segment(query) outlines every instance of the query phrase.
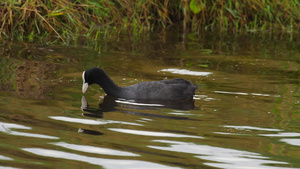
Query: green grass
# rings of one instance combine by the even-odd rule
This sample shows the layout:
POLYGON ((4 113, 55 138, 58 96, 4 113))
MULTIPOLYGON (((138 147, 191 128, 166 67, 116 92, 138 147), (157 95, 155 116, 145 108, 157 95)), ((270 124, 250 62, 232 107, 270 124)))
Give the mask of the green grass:
POLYGON ((6 38, 17 38, 34 42, 36 38, 46 39, 50 37, 58 39, 63 42, 74 38, 79 35, 94 36, 98 36, 99 30, 108 33, 117 32, 124 29, 135 34, 142 32, 147 32, 173 24, 180 24, 185 29, 190 29, 195 32, 202 30, 215 30, 232 32, 243 31, 281 31, 294 32, 299 30, 300 26, 300 5, 298 0, 283 0, 279 1, 263 0, 179 0, 175 1, 165 0, 0 0, 0 36, 6 38))

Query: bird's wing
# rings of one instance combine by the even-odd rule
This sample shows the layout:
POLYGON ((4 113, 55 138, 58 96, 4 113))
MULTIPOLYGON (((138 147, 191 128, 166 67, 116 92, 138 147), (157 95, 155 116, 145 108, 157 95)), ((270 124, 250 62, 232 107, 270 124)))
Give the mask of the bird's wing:
POLYGON ((180 78, 176 78, 178 79, 164 80, 160 81, 161 83, 170 84, 186 85, 191 85, 191 82, 187 80, 180 78))

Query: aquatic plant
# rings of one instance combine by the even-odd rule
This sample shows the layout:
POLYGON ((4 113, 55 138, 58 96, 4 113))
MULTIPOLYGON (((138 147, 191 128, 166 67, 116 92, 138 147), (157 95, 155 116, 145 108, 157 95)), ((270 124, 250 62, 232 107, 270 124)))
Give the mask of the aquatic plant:
POLYGON ((181 0, 175 1, 161 0, 91 0, 3 0, 0 3, 0 36, 9 38, 16 37, 23 40, 26 39, 33 42, 36 37, 42 38, 55 37, 64 42, 68 39, 74 39, 78 34, 92 36, 98 36, 100 31, 108 33, 115 32, 125 29, 135 34, 146 31, 151 31, 158 28, 162 28, 171 24, 181 24, 184 29, 191 29, 196 32, 203 29, 208 30, 235 31, 244 30, 248 31, 281 30, 292 32, 299 29, 300 21, 299 0, 283 0, 279 1, 263 0, 216 0, 181 0))

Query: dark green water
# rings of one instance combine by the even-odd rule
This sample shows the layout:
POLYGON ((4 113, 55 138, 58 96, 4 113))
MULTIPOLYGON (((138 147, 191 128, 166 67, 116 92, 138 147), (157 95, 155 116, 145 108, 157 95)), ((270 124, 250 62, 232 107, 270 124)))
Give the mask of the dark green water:
POLYGON ((84 42, 70 47, 20 43, 2 42, 0 46, 1 85, 0 92, 0 168, 117 168, 175 168, 274 169, 300 168, 300 92, 299 88, 300 74, 300 44, 296 38, 272 36, 268 37, 256 36, 244 36, 234 37, 230 36, 185 34, 168 31, 137 40, 137 37, 126 35, 116 39, 84 42), (81 73, 89 67, 102 67, 118 85, 125 86, 145 81, 177 78, 181 77, 201 86, 197 92, 192 103, 171 102, 163 103, 136 103, 131 100, 114 100, 106 96, 100 86, 92 85, 85 94, 81 93, 82 80, 81 73))

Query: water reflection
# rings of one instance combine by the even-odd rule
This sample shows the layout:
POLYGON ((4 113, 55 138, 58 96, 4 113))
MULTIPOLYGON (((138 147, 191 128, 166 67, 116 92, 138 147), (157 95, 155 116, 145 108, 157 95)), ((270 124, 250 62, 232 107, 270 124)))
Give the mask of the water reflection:
POLYGON ((205 72, 193 71, 185 69, 179 69, 172 68, 168 69, 163 69, 158 72, 169 72, 175 74, 187 75, 200 76, 207 76, 213 74, 210 72, 205 72))
POLYGON ((260 134, 261 136, 274 137, 299 137, 300 135, 300 133, 286 132, 281 132, 283 133, 271 134, 260 134))
POLYGON ((1 166, 1 169, 18 169, 20 168, 11 167, 7 167, 1 166))
MULTIPOLYGON (((195 108, 194 101, 195 100, 189 100, 177 101, 171 100, 173 101, 165 100, 158 100, 160 101, 152 100, 130 100, 120 99, 108 96, 105 96, 103 100, 99 105, 98 111, 99 110, 101 110, 101 112, 107 112, 114 111, 119 107, 137 110, 154 110, 160 108, 164 108, 182 110, 191 110, 195 108)), ((82 103, 81 109, 87 111, 92 112, 90 113, 97 111, 97 109, 86 109, 88 108, 88 104, 84 96, 82 96, 81 104, 82 103)))
POLYGON ((250 93, 236 92, 221 91, 214 91, 214 93, 225 94, 239 95, 243 95, 248 96, 246 95, 258 96, 273 97, 280 97, 280 95, 263 94, 261 93, 250 93))
POLYGON ((183 153, 187 153, 194 154, 198 158, 205 160, 211 161, 213 162, 204 162, 205 165, 219 168, 232 169, 234 168, 239 169, 247 168, 248 169, 257 169, 255 168, 264 169, 284 169, 289 167, 285 167, 267 166, 268 165, 275 165, 277 164, 284 165, 289 163, 279 161, 269 160, 269 158, 261 155, 262 154, 245 151, 237 150, 226 148, 215 147, 207 145, 201 145, 190 142, 185 142, 165 140, 154 140, 154 142, 160 142, 158 143, 168 144, 165 146, 148 146, 148 147, 165 151, 171 151, 183 153))
MULTIPOLYGON (((222 127, 229 128, 231 128, 239 131, 243 131, 250 132, 254 130, 260 131, 277 132, 279 133, 265 134, 258 134, 258 136, 273 137, 300 137, 300 133, 292 132, 284 132, 284 131, 280 129, 264 128, 260 127, 246 126, 236 126, 226 125, 222 127)), ((237 135, 241 135, 241 133, 237 134, 238 133, 234 133, 218 132, 214 132, 220 134, 237 135)), ((289 141, 289 139, 282 139, 282 141, 289 141)), ((292 138, 292 142, 295 143, 293 139, 292 138)), ((297 139, 294 140, 297 141, 297 139)))
POLYGON ((51 143, 51 144, 62 147, 67 148, 73 150, 84 152, 98 154, 110 155, 121 156, 138 156, 140 155, 128 152, 116 150, 111 149, 107 148, 96 147, 94 146, 83 145, 71 144, 63 142, 58 142, 54 143, 51 143))
POLYGON ((23 148, 24 151, 41 156, 54 158, 58 158, 66 160, 71 160, 83 162, 95 165, 98 165, 108 169, 115 169, 119 168, 126 169, 141 168, 142 165, 144 169, 145 168, 150 169, 155 169, 159 168, 162 169, 166 169, 171 168, 169 169, 180 168, 178 167, 170 167, 168 166, 155 163, 136 160, 131 160, 113 159, 109 159, 93 157, 90 157, 67 152, 54 150, 38 148, 23 148))
POLYGON ((281 139, 280 141, 287 143, 291 145, 298 146, 300 146, 300 139, 281 139))
POLYGON ((20 136, 31 137, 41 138, 48 139, 60 139, 57 137, 51 136, 40 134, 29 133, 16 131, 13 131, 13 129, 22 129, 29 130, 32 128, 30 127, 29 127, 17 124, 9 123, 0 122, 0 132, 2 132, 12 135, 20 136))
POLYGON ((14 160, 12 158, 1 155, 0 156, 0 160, 14 160))
POLYGON ((248 131, 252 130, 267 131, 282 131, 281 129, 265 128, 260 127, 246 126, 237 126, 229 125, 225 125, 222 127, 229 128, 233 128, 239 130, 250 130, 248 131))
POLYGON ((103 135, 103 133, 101 132, 96 131, 92 130, 79 128, 78 131, 78 133, 80 133, 92 135, 103 135))
MULTIPOLYGON (((54 77, 54 73, 48 73, 51 72, 55 72, 56 66, 50 63, 40 62, 33 60, 22 59, 20 60, 16 58, 13 54, 11 57, 1 57, 0 62, 0 66, 2 69, 0 81, 0 90, 3 90, 19 97, 28 98, 45 99, 52 98, 48 96, 53 92, 50 86, 58 82, 57 81, 53 82, 54 77)), ((20 53, 22 51, 17 51, 20 53)), ((1 52, 1 47, 0 50, 1 52)))
POLYGON ((102 125, 114 123, 121 124, 132 125, 139 126, 143 126, 140 124, 131 122, 117 121, 112 120, 96 119, 97 120, 92 119, 88 119, 76 118, 60 116, 49 116, 49 118, 56 120, 58 120, 68 122, 84 124, 93 125, 102 125))
POLYGON ((137 130, 129 129, 113 128, 109 128, 109 130, 123 133, 138 135, 143 136, 149 136, 162 137, 166 137, 183 138, 193 138, 204 139, 203 137, 199 136, 188 135, 182 134, 173 133, 161 132, 147 131, 137 130))
POLYGON ((139 110, 148 110, 157 109, 158 107, 163 108, 168 108, 172 107, 181 108, 184 110, 189 109, 187 110, 194 108, 194 101, 178 101, 180 102, 172 101, 168 101, 161 103, 163 104, 158 104, 152 101, 145 102, 143 103, 137 102, 130 100, 122 100, 114 98, 109 96, 105 96, 102 103, 100 103, 98 108, 90 108, 84 96, 82 96, 81 105, 81 110, 86 112, 82 114, 85 116, 98 118, 102 118, 104 112, 120 111, 120 112, 128 114, 132 114, 140 116, 154 117, 159 118, 173 119, 180 120, 193 120, 187 117, 172 116, 164 115, 159 114, 145 113, 139 110))
POLYGON ((155 102, 151 104, 152 103, 140 103, 133 100, 117 99, 116 98, 115 102, 126 105, 126 107, 131 108, 131 105, 136 108, 141 107, 145 107, 141 109, 146 109, 146 107, 161 107, 165 106, 163 104, 159 104, 155 103, 155 102))

